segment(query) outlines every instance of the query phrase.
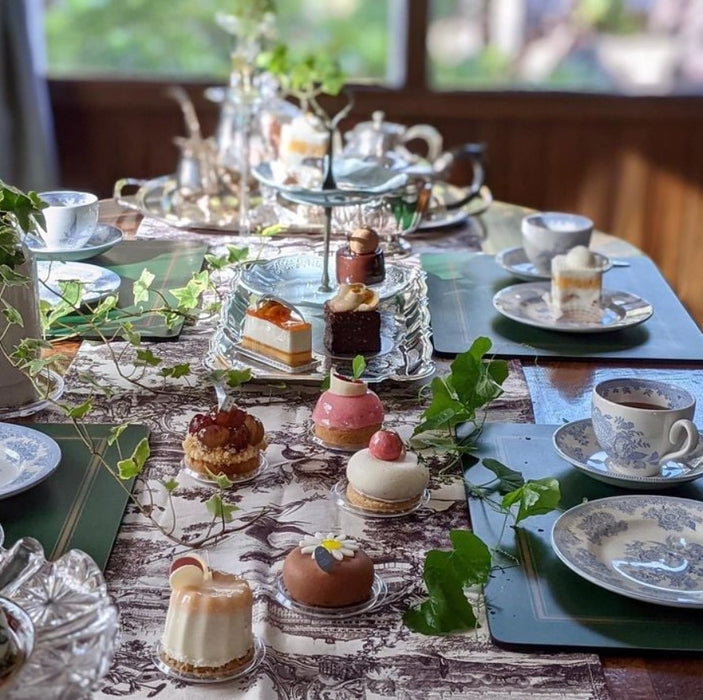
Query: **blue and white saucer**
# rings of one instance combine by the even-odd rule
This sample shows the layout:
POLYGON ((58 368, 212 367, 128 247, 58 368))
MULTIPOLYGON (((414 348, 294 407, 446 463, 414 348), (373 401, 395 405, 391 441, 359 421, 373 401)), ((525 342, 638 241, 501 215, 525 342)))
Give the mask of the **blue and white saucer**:
POLYGON ((117 227, 107 224, 98 224, 95 231, 85 245, 80 248, 61 249, 57 248, 49 249, 43 246, 40 240, 28 238, 27 244, 37 260, 44 260, 77 261, 93 257, 108 250, 124 239, 124 232, 117 227))
POLYGON ((60 301, 61 289, 59 284, 63 281, 79 281, 83 283, 83 295, 81 299, 81 304, 93 304, 120 290, 121 278, 115 272, 99 266, 80 262, 67 262, 54 260, 37 262, 37 271, 39 283, 39 293, 40 299, 54 305, 60 301))
POLYGON ((609 459, 596 440, 591 419, 587 418, 568 423, 558 428, 553 435, 553 444, 558 454, 580 471, 597 480, 610 485, 628 489, 645 491, 662 490, 695 480, 703 476, 703 434, 699 439, 699 445, 686 461, 671 460, 664 464, 659 475, 647 477, 626 475, 614 472, 609 469, 609 459))

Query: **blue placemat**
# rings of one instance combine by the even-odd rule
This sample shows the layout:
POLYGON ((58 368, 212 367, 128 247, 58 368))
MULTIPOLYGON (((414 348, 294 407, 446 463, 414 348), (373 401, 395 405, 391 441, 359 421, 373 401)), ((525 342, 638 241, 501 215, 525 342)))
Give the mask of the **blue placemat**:
MULTIPOLYGON (((511 647, 539 647, 562 650, 568 648, 687 651, 703 652, 703 610, 675 608, 637 601, 606 590, 580 577, 560 561, 551 548, 551 529, 560 512, 528 518, 516 528, 506 527, 504 515, 473 498, 468 498, 473 531, 492 548, 496 547, 510 555, 504 559, 505 567, 493 571, 485 590, 488 625, 494 642, 511 647)), ((480 438, 478 456, 493 458, 522 473, 525 479, 552 476, 559 480, 562 494, 561 505, 564 510, 575 506, 585 498, 590 500, 635 492, 610 486, 594 480, 572 467, 557 455, 552 445, 552 435, 558 426, 490 423, 485 425, 480 438)), ((703 500, 703 479, 661 492, 668 495, 703 500)), ((465 477, 470 483, 481 484, 490 480, 493 474, 480 465, 465 467, 465 477)))
POLYGON ((495 262, 494 257, 484 253, 454 253, 422 255, 422 267, 428 274, 428 295, 434 346, 438 353, 455 354, 465 351, 477 336, 488 336, 493 342, 492 352, 499 356, 520 357, 550 357, 576 359, 605 359, 691 361, 703 361, 703 334, 650 258, 643 256, 631 258, 629 267, 614 267, 604 275, 604 286, 609 289, 630 292, 650 302, 654 308, 654 315, 643 324, 606 333, 577 334, 543 330, 505 318, 493 308, 492 299, 496 292, 507 286, 520 283, 495 262))

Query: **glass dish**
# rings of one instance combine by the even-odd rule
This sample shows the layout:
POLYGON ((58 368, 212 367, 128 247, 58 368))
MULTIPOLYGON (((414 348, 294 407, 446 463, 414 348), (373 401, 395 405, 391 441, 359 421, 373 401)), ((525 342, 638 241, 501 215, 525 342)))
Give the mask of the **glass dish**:
POLYGON ((411 507, 403 510, 391 513, 377 512, 364 509, 352 504, 348 499, 346 492, 348 481, 346 478, 336 482, 331 489, 331 493, 333 498, 339 507, 346 511, 365 518, 383 519, 403 517, 412 514, 429 503, 431 495, 429 489, 425 489, 422 494, 419 501, 411 507))
MULTIPOLYGON (((427 378, 433 374, 435 366, 433 360, 425 275, 419 268, 408 267, 409 282, 402 292, 382 302, 379 307, 382 314, 382 332, 390 337, 390 352, 369 357, 362 379, 368 383, 375 383, 390 379, 397 381, 413 381, 427 378)), ((250 369, 254 377, 261 380, 271 380, 285 383, 296 382, 320 383, 333 366, 343 374, 352 375, 351 358, 333 358, 320 351, 324 322, 320 309, 312 309, 306 318, 313 326, 313 356, 320 360, 317 370, 307 373, 292 374, 276 370, 268 365, 257 362, 239 353, 238 348, 244 316, 249 303, 250 292, 234 279, 233 290, 225 301, 218 326, 211 340, 205 364, 210 369, 250 369)))
POLYGON ((304 604, 291 599, 280 574, 277 578, 275 600, 286 608, 290 610, 306 616, 332 620, 348 618, 381 607, 384 603, 388 590, 385 580, 375 573, 370 598, 362 603, 335 608, 315 606, 304 604))
POLYGON ((161 652, 162 650, 160 641, 156 647, 153 659, 156 666, 159 670, 167 676, 187 683, 208 684, 225 682, 240 678, 253 672, 262 662, 265 656, 265 645, 258 637, 254 636, 254 654, 251 660, 240 667, 227 673, 204 675, 182 671, 171 666, 162 658, 161 652))
MULTIPOLYGON (((269 466, 269 462, 264 454, 260 452, 259 457, 259 463, 257 467, 249 472, 239 476, 236 475, 228 477, 235 485, 248 482, 253 480, 269 466)), ((192 468, 189 464, 188 458, 184 456, 181 462, 184 472, 192 478, 202 483, 211 484, 217 483, 214 480, 192 468)))
POLYGON ((10 660, 9 666, 0 669, 0 696, 6 697, 18 680, 18 676, 33 651, 35 638, 33 623, 25 611, 15 603, 6 598, 0 597, 0 609, 5 614, 9 627, 9 631, 12 642, 11 646, 14 647, 14 655, 10 660))
POLYGON ((7 696, 8 700, 54 700, 83 697, 96 688, 99 681, 109 670, 116 649, 119 625, 117 608, 110 599, 102 574, 93 560, 81 550, 71 550, 53 562, 46 561, 42 546, 33 538, 22 538, 9 550, 0 549, 0 593, 24 609, 33 622, 35 630, 35 649, 18 676, 17 683, 7 696))

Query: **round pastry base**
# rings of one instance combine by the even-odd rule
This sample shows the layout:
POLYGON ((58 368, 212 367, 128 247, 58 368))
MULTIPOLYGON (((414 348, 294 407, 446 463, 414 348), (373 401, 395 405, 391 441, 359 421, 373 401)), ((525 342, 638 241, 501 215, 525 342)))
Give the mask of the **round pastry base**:
POLYGON ((280 574, 276 580, 276 591, 275 600, 286 608, 305 616, 332 620, 349 618, 377 608, 383 605, 388 591, 387 584, 378 574, 374 574, 370 598, 362 603, 353 605, 333 608, 309 605, 295 601, 290 596, 280 574))
MULTIPOLYGON (((229 479, 235 484, 245 483, 253 480, 257 477, 270 465, 264 453, 259 453, 259 466, 245 474, 228 476, 229 479)), ((213 479, 191 467, 188 459, 185 455, 180 463, 185 473, 192 478, 202 483, 211 485, 217 483, 213 479)))
POLYGON ((265 654, 265 645, 258 637, 254 636, 254 653, 251 659, 238 668, 228 672, 205 674, 192 673, 180 670, 168 664, 162 657, 162 647, 161 642, 157 643, 153 659, 157 668, 166 676, 188 683, 209 684, 230 681, 247 675, 254 671, 263 661, 265 654))
POLYGON ((341 453, 353 453, 365 448, 368 447, 368 443, 363 444, 343 446, 341 445, 334 445, 323 440, 314 433, 314 424, 311 422, 308 427, 310 439, 316 444, 330 451, 341 453))
POLYGON ((340 479, 331 489, 331 495, 339 507, 346 511, 365 518, 382 518, 380 519, 403 517, 411 514, 415 512, 420 508, 426 506, 430 499, 430 492, 428 488, 424 490, 418 502, 410 508, 393 512, 384 512, 367 510, 359 507, 351 503, 348 498, 346 492, 348 481, 347 479, 340 479))
POLYGON ((64 391, 64 382, 62 376, 51 370, 45 370, 46 374, 39 375, 36 379, 41 388, 42 395, 33 401, 25 405, 5 408, 0 408, 0 420, 29 416, 49 406, 51 402, 59 399, 62 395, 64 391))

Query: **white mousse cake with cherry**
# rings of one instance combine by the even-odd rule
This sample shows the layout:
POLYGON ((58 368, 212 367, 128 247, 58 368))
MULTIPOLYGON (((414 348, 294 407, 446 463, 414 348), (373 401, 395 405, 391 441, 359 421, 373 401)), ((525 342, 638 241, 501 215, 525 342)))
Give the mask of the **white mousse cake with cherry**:
POLYGON ((198 675, 205 677, 232 673, 249 662, 254 656, 254 640, 252 632, 252 616, 253 596, 248 583, 238 576, 210 569, 204 560, 196 554, 189 554, 174 560, 171 566, 169 581, 171 593, 161 645, 160 658, 170 667, 180 672, 198 675))
POLYGON ((357 507, 371 512, 391 514, 405 512, 417 506, 429 482, 429 470, 418 462, 417 454, 407 451, 403 442, 395 431, 381 430, 372 435, 368 447, 353 454, 349 460, 346 473, 348 481, 346 493, 349 503, 357 507))
POLYGON ((563 318, 579 321, 598 321, 601 317, 601 294, 603 269, 592 252, 586 246, 576 246, 564 255, 558 255, 553 258, 551 265, 551 308, 556 318, 563 318))
POLYGON ((244 348, 291 368, 304 367, 312 362, 311 342, 312 334, 311 324, 305 321, 301 314, 292 307, 278 300, 266 299, 247 309, 245 316, 240 344, 244 348))

